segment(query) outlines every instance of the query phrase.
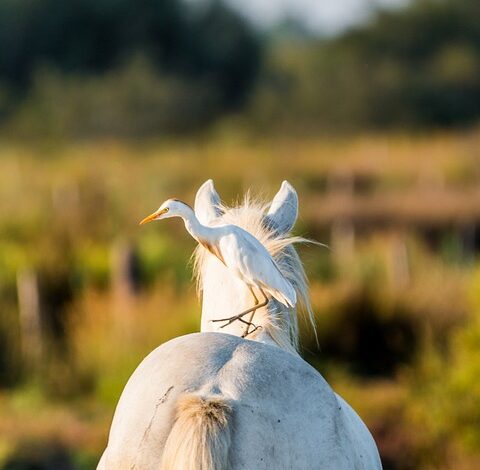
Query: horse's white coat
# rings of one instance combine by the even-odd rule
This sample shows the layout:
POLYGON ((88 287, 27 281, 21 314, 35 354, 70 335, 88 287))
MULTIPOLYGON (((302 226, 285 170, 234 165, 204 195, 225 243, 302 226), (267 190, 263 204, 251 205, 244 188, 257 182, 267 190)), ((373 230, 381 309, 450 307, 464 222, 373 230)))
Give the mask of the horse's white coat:
POLYGON ((292 186, 287 181, 283 181, 280 189, 272 201, 265 219, 267 225, 271 225, 275 232, 279 234, 284 234, 290 232, 296 221, 298 214, 298 197, 296 192, 292 186))
MULTIPOLYGON (((235 323, 222 330, 211 319, 231 316, 250 306, 251 297, 244 283, 230 274, 214 256, 204 253, 198 259, 203 294, 202 317, 202 332, 174 339, 154 350, 139 366, 127 383, 117 407, 110 432, 109 442, 98 468, 106 470, 118 469, 143 470, 160 468, 164 446, 175 420, 175 405, 180 394, 193 393, 205 398, 220 397, 228 402, 233 410, 230 423, 232 438, 228 454, 228 468, 233 470, 288 469, 367 470, 382 469, 376 446, 370 433, 353 409, 331 389, 322 376, 296 354, 292 331, 296 333, 296 317, 276 302, 255 314, 255 322, 265 325, 251 340, 239 338, 244 329, 235 323)), ((292 227, 297 215, 296 200, 293 188, 285 183, 276 198, 274 210, 267 217, 268 226, 278 235, 292 227)), ((203 197, 197 198, 195 210, 215 199, 213 184, 202 186, 203 197)), ((296 263, 287 261, 283 268, 299 268, 296 263)), ((302 280, 292 278, 294 286, 302 286, 302 280)), ((205 215, 213 224, 212 213, 206 209, 205 215)))
POLYGON ((234 410, 232 418, 233 440, 229 455, 229 468, 250 470, 291 469, 330 469, 340 470, 381 468, 375 445, 368 431, 350 407, 334 393, 322 377, 310 366, 300 358, 278 348, 230 335, 214 333, 199 333, 174 339, 156 349, 142 363, 131 377, 118 404, 103 462, 104 469, 157 469, 161 460, 163 446, 172 427, 174 404, 181 393, 193 391, 203 396, 221 395, 232 402, 234 410))
POLYGON ((220 208, 221 204, 220 198, 216 192, 213 185, 213 181, 210 179, 205 182, 199 189, 196 195, 194 207, 196 216, 201 223, 205 225, 209 225, 222 215, 222 212, 220 208))

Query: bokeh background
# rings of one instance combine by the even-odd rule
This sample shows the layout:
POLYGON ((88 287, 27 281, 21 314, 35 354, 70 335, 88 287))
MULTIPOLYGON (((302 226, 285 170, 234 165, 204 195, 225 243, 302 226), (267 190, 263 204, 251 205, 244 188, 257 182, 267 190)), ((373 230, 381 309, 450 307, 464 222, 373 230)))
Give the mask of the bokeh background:
POLYGON ((104 447, 115 404, 129 375, 148 352, 170 338, 198 330, 200 311, 188 263, 194 244, 179 221, 138 228, 138 221, 171 195, 192 202, 198 186, 211 177, 225 202, 232 202, 249 187, 270 199, 284 178, 292 182, 300 195, 300 217, 295 232, 329 244, 330 250, 309 246, 300 250, 309 274, 319 333, 319 349, 306 325, 302 325, 303 355, 356 409, 374 434, 386 469, 480 469, 480 3, 476 0, 351 0, 331 3, 315 0, 0 0, 0 469, 93 469, 104 447))

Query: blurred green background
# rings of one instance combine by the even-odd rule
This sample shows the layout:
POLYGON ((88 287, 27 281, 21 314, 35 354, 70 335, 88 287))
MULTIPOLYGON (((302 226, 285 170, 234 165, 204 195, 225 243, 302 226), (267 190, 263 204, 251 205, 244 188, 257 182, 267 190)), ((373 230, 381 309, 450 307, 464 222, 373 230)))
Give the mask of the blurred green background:
POLYGON ((307 324, 302 329, 303 355, 357 411, 375 436, 386 469, 480 469, 480 13, 478 0, 350 0, 346 2, 289 1, 115 0, 0 0, 0 469, 92 469, 104 448, 115 404, 130 374, 146 354, 164 341, 199 329, 200 305, 196 298, 188 259, 195 246, 179 221, 140 229, 137 222, 169 196, 192 202, 199 184, 211 177, 225 202, 232 202, 248 188, 271 199, 283 179, 289 179, 300 195, 300 216, 295 232, 329 244, 330 250, 310 246, 300 249, 311 283, 311 293, 319 330, 319 349, 307 324))

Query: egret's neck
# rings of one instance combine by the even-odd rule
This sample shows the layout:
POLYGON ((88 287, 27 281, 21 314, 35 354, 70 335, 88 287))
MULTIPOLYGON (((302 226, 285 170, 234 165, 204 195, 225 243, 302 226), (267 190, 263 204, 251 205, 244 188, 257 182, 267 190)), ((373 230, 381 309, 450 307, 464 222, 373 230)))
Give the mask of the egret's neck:
POLYGON ((211 233, 212 229, 200 223, 192 209, 186 206, 186 209, 181 216, 185 224, 186 229, 194 239, 198 241, 208 239, 211 237, 211 233))

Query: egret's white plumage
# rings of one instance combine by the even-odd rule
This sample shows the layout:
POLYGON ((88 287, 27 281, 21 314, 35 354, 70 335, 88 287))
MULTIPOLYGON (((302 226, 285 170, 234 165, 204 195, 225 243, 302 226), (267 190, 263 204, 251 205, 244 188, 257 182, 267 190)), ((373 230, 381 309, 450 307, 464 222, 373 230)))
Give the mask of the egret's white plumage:
MULTIPOLYGON (((266 293, 288 307, 294 308, 296 304, 296 295, 295 290, 291 284, 283 275, 268 251, 255 237, 245 230, 235 225, 215 225, 211 226, 203 225, 198 219, 193 209, 183 202, 176 199, 169 199, 162 204, 157 211, 142 220, 140 224, 172 217, 181 217, 184 221, 187 230, 196 240, 213 254, 230 270, 249 287, 255 302, 253 307, 230 318, 214 320, 215 321, 228 321, 227 325, 237 319, 250 326, 254 311, 269 302, 266 293), (257 288, 264 297, 264 302, 260 304, 253 289, 257 288), (249 322, 242 320, 243 315, 253 312, 249 322)), ((245 334, 249 334, 248 327, 245 334)))
POLYGON ((275 262, 264 246, 251 234, 237 226, 231 225, 224 225, 226 226, 215 227, 223 233, 218 240, 220 251, 223 257, 225 265, 230 269, 249 286, 261 289, 283 304, 288 307, 294 307, 296 303, 296 294, 294 289, 290 282, 286 280, 280 271, 275 262))

